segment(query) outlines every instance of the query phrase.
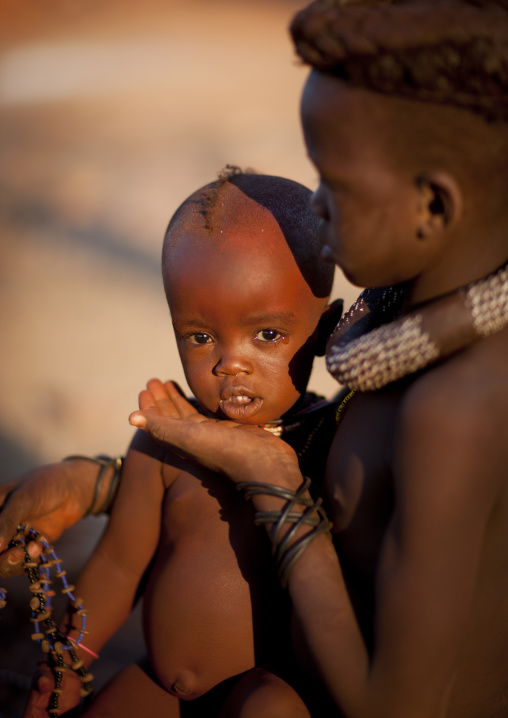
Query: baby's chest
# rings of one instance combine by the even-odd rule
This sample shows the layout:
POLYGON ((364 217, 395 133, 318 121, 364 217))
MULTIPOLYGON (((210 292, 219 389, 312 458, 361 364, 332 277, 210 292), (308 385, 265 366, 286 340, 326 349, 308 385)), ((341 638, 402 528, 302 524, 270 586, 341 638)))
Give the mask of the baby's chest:
POLYGON ((205 540, 211 540, 219 535, 227 539, 228 532, 238 523, 244 510, 250 508, 228 480, 198 467, 193 467, 186 471, 182 471, 166 490, 162 506, 162 534, 167 540, 174 542, 189 538, 196 540, 201 537, 205 540))
POLYGON ((165 532, 177 536, 184 532, 197 531, 204 525, 208 525, 213 521, 218 522, 220 518, 220 507, 218 501, 207 489, 199 478, 187 472, 181 472, 172 484, 166 489, 162 506, 162 527, 165 532))

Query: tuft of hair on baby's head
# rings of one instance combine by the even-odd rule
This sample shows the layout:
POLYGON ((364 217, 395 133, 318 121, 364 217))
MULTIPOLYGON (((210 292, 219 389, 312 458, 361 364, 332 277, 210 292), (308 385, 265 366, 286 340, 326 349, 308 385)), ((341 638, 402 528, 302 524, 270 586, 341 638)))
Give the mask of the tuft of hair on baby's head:
POLYGON ((334 266, 321 260, 318 233, 319 221, 312 211, 310 205, 311 191, 299 183, 282 177, 260 174, 251 169, 241 170, 237 165, 227 165, 219 172, 216 180, 198 189, 179 206, 170 221, 164 239, 162 263, 163 269, 168 266, 174 248, 190 238, 194 241, 199 237, 202 242, 220 236, 222 230, 234 227, 237 232, 252 233, 252 229, 261 224, 268 211, 278 224, 301 272, 315 296, 320 297, 329 296, 333 282, 334 266))

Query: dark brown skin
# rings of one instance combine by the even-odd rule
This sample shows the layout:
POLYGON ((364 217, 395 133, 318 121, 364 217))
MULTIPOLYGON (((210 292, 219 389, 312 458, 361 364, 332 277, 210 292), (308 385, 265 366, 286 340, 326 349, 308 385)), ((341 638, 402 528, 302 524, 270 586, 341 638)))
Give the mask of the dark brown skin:
POLYGON ((495 396, 504 382, 502 357, 508 347, 506 331, 422 376, 417 382, 354 398, 333 444, 325 488, 328 512, 337 530, 335 544, 345 567, 351 567, 349 588, 370 643, 374 605, 377 612, 371 672, 391 667, 395 698, 392 715, 418 702, 423 716, 439 715, 469 717, 505 715, 506 667, 508 663, 508 612, 505 599, 508 552, 503 539, 508 507, 504 473, 505 449, 496 443, 495 418, 505 419, 499 396, 495 396), (430 431, 444 413, 447 423, 439 432, 430 431), (334 478, 334 466, 343 467, 339 484, 334 478), (425 706, 419 695, 434 698, 436 703, 425 706), (411 653, 412 661, 400 661, 400 657, 411 653), (446 708, 448 689, 452 692, 446 708))
MULTIPOLYGON (((290 611, 274 570, 264 529, 254 527, 252 507, 223 478, 156 446, 140 431, 130 448, 123 468, 121 484, 105 534, 78 581, 76 591, 88 613, 86 647, 96 654, 128 617, 143 576, 147 581, 144 597, 144 628, 150 664, 160 686, 169 693, 167 711, 179 716, 179 704, 170 697, 188 700, 199 698, 223 681, 260 665, 273 670, 291 668, 290 611)), ((203 410, 218 417, 234 416, 248 425, 275 420, 297 404, 309 378, 317 340, 317 326, 327 304, 326 297, 316 298, 301 273, 278 224, 270 213, 232 186, 230 190, 243 221, 216 220, 214 231, 192 231, 177 243, 165 272, 165 284, 180 355, 190 387, 203 410)), ((273 706, 276 716, 308 718, 309 713, 297 692, 283 680, 257 671, 244 686, 253 703, 242 707, 244 716, 260 704, 273 706)), ((115 686, 102 694, 97 709, 90 707, 90 716, 105 714, 126 716, 125 707, 119 713, 115 686)), ((25 714, 26 718, 42 718, 49 694, 33 691, 25 714)), ((145 677, 130 667, 128 684, 133 696, 145 677)), ((92 662, 91 655, 78 647, 78 653, 88 667, 92 662)), ((72 699, 65 695, 66 709, 78 700, 75 690, 72 699)), ((235 706, 246 698, 238 688, 235 706)), ((161 695, 155 687, 156 706, 161 695)), ((205 705, 201 715, 211 715, 205 705)))
POLYGON ((307 385, 316 349, 316 328, 327 303, 326 297, 316 297, 303 277, 280 228, 272 214, 231 185, 227 210, 237 207, 233 221, 223 209, 224 217, 216 216, 214 228, 190 227, 182 240, 178 234, 164 269, 164 282, 178 348, 188 384, 203 410, 219 418, 226 418, 245 424, 258 425, 282 416, 296 404, 307 385))
MULTIPOLYGON (((92 504, 97 473, 97 466, 87 461, 67 461, 56 464, 39 467, 25 475, 0 486, 0 500, 2 507, 0 518, 0 575, 6 577, 21 574, 25 554, 18 548, 7 549, 10 540, 15 535, 18 524, 29 524, 34 527, 51 542, 55 541, 63 532, 82 518, 92 504)), ((103 490, 98 500, 103 500, 107 492, 108 480, 113 474, 113 470, 107 469, 103 490)), ((33 542, 28 545, 28 551, 34 558, 40 554, 40 544, 33 542)))
MULTIPOLYGON (((224 679, 249 669, 254 665, 254 648, 249 583, 238 568, 244 564, 249 543, 257 544, 265 537, 254 529, 251 508, 240 502, 241 497, 217 481, 210 472, 159 451, 141 435, 130 449, 120 489, 105 536, 80 578, 77 589, 89 613, 90 634, 86 646, 97 652, 130 612, 139 581, 155 554, 155 562, 150 571, 144 604, 145 632, 151 664, 163 688, 187 700, 199 696, 224 679), (250 532, 238 531, 243 524, 253 528, 250 532)), ((270 561, 265 561, 267 573, 271 571, 270 561)), ((263 573, 256 579, 265 580, 263 573)))
MULTIPOLYGON (((148 654, 155 677, 136 666, 128 666, 98 696, 86 713, 91 718, 140 715, 140 707, 164 718, 181 716, 180 699, 194 702, 183 715, 212 716, 220 705, 214 695, 195 701, 222 681, 252 668, 257 660, 276 667, 287 663, 290 657, 277 647, 289 647, 288 613, 267 549, 265 532, 254 527, 252 508, 216 474, 159 449, 140 431, 131 445, 124 467, 121 485, 105 535, 84 570, 76 589, 88 612, 87 629, 91 632, 83 643, 97 654, 130 613, 141 577, 155 555, 144 596, 144 620, 148 654)), ((239 685, 234 705, 259 694, 258 702, 276 705, 277 715, 309 717, 306 707, 293 688, 271 674, 255 672, 244 689, 239 685)), ((47 670, 37 692, 33 691, 24 715, 43 718, 54 680, 47 670)), ((79 702, 79 683, 72 673, 67 677, 59 705, 65 711, 79 702)), ((88 667, 93 663, 90 655, 78 648, 80 657, 88 667)), ((255 711, 256 699, 248 710, 255 711)))
MULTIPOLYGON (((507 715, 508 670, 507 543, 508 500, 505 477, 508 465, 508 330, 502 330, 420 374, 376 392, 355 396, 345 414, 330 452, 324 490, 325 504, 334 524, 334 545, 324 535, 314 540, 291 570, 289 588, 295 619, 307 646, 302 659, 313 666, 345 715, 351 718, 496 718, 507 715)), ((490 161, 491 142, 506 146, 506 129, 454 108, 429 107, 348 87, 335 79, 312 72, 305 91, 301 110, 308 151, 322 178, 313 205, 323 220, 323 254, 334 259, 357 283, 381 286, 393 281, 408 282, 408 309, 496 270, 508 258, 508 216, 501 208, 507 190, 490 161), (420 164, 424 138, 430 146, 448 131, 449 150, 438 164, 420 164), (459 161, 453 155, 453 135, 462 122, 468 129, 472 152, 459 161), (389 157, 385 136, 399 136, 399 158, 389 157), (355 152, 363 141, 365 149, 357 163, 355 152), (409 120, 418 116, 413 136, 409 120)), ((130 422, 173 447, 227 474, 234 482, 260 479, 294 489, 302 482, 294 456, 276 440, 238 426, 200 421, 169 385, 151 384, 130 422), (263 455, 260 461, 245 461, 244 457, 263 455)), ((279 510, 283 502, 267 495, 253 498, 257 510, 279 510)))
MULTIPOLYGON (((337 702, 348 716, 451 716, 461 718, 505 716, 508 615, 505 602, 508 553, 504 536, 508 507, 504 478, 506 435, 494 422, 505 418, 506 390, 500 398, 508 339, 504 331, 422 376, 419 380, 355 398, 348 409, 330 454, 325 491, 327 510, 334 523, 335 545, 344 567, 347 593, 335 553, 326 539, 317 539, 292 569, 289 587, 294 608, 311 653, 337 702), (447 419, 446 430, 428 432, 444 414, 447 419), (359 623, 352 612, 350 600, 354 603, 359 623)), ((248 450, 259 453, 255 443, 262 441, 267 462, 278 462, 277 484, 295 487, 300 477, 286 449, 279 453, 276 439, 246 433, 242 427, 231 427, 236 439, 223 448, 219 444, 225 425, 185 423, 187 430, 197 428, 207 430, 189 436, 163 418, 168 409, 155 408, 147 393, 142 398, 149 431, 189 451, 200 441, 200 460, 206 461, 208 435, 215 446, 214 463, 235 467, 229 473, 236 480, 252 480, 257 470, 242 465, 239 454, 248 450)), ((254 502, 262 511, 277 508, 277 500, 264 497, 254 502)))
MULTIPOLYGON (((418 376, 374 393, 355 397, 344 416, 329 457, 325 489, 326 506, 334 521, 334 545, 324 535, 314 540, 289 573, 289 591, 296 621, 306 644, 305 665, 312 664, 344 713, 351 718, 499 718, 507 713, 506 527, 508 506, 506 498, 508 377, 506 363, 508 332, 503 330, 418 376)), ((505 130, 460 110, 423 105, 345 87, 339 81, 312 73, 303 102, 303 122, 309 152, 322 178, 314 206, 323 219, 323 253, 333 258, 356 282, 381 286, 393 280, 409 283, 408 308, 450 291, 499 267, 508 256, 504 179, 491 160, 506 145, 505 130), (342 161, 347 147, 358 147, 361 141, 377 151, 365 154, 362 170, 342 161), (398 138, 399 156, 392 159, 381 141, 389 136, 398 138), (460 140, 471 144, 470 152, 453 153, 460 126, 460 140), (385 205, 385 183, 392 183, 398 199, 385 205), (426 146, 440 148, 435 157, 425 162, 426 146), (448 137, 449 152, 437 142, 448 137)), ((165 444, 235 481, 261 480, 295 489, 301 482, 296 456, 288 446, 260 429, 204 419, 169 385, 151 382, 130 422, 165 444)), ((252 500, 258 510, 279 510, 283 501, 266 495, 252 500)))
MULTIPOLYGON (((241 505, 240 497, 222 486, 217 476, 198 467, 189 466, 187 471, 176 470, 164 463, 162 472, 165 487, 159 544, 145 595, 144 612, 147 647, 154 669, 166 690, 189 700, 207 691, 223 679, 252 668, 255 662, 251 601, 248 577, 252 582, 252 567, 244 578, 238 565, 245 567, 250 543, 261 549, 264 536, 254 530, 251 507, 241 505), (242 524, 252 527, 251 531, 242 530, 242 524)), ((269 562, 265 562, 265 577, 276 587, 269 562)), ((261 572, 255 579, 265 580, 261 572)))

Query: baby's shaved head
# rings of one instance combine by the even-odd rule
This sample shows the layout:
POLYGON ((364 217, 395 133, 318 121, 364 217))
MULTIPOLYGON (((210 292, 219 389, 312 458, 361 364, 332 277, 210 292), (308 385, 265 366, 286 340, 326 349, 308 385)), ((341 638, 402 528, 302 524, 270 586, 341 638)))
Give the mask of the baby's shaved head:
POLYGON ((244 173, 236 169, 220 174, 219 179, 199 189, 180 205, 170 221, 165 237, 163 251, 163 274, 169 265, 172 253, 184 239, 194 243, 214 241, 220 246, 224 229, 252 238, 252 253, 270 251, 264 243, 263 224, 274 219, 280 228, 303 276, 316 297, 326 297, 330 294, 335 267, 322 261, 319 256, 320 246, 317 231, 319 222, 310 209, 310 190, 298 183, 280 177, 258 174, 248 171, 244 173))

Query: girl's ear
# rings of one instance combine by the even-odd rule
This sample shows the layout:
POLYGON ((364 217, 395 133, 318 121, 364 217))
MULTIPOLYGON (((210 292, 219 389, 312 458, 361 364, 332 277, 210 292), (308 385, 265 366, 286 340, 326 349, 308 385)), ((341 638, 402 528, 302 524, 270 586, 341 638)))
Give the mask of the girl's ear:
POLYGON ((421 197, 418 222, 417 239, 427 239, 452 227, 463 218, 463 198, 461 189, 458 183, 452 175, 439 171, 425 172, 417 177, 416 182, 421 197))
POLYGON ((344 302, 343 299, 337 299, 327 306, 320 318, 317 331, 316 356, 324 356, 326 351, 326 344, 331 334, 336 327, 342 315, 344 302))

